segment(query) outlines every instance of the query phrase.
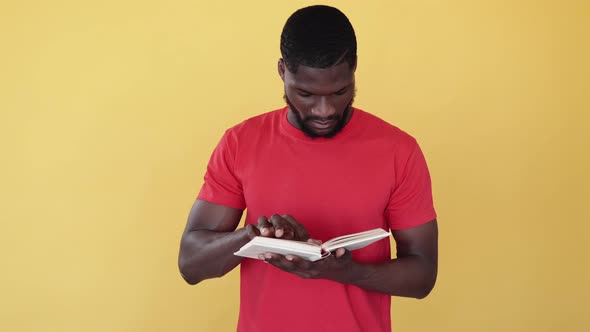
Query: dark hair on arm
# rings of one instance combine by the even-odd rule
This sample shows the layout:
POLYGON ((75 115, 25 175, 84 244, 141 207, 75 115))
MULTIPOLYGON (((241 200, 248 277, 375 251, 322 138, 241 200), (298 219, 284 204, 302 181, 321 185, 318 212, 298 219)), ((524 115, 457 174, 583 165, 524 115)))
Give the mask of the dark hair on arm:
POLYGON ((280 48, 282 57, 289 71, 295 73, 300 65, 316 68, 327 68, 346 61, 352 69, 356 65, 357 51, 357 46, 355 32, 348 18, 339 10, 328 6, 318 5, 303 8, 296 11, 288 19, 282 31, 280 48))

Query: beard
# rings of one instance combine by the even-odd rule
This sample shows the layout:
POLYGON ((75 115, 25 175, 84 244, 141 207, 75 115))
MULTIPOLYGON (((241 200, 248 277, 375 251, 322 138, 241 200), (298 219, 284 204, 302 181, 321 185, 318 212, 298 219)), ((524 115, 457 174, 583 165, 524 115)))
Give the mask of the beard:
POLYGON ((317 138, 321 137, 326 138, 332 138, 343 129, 349 119, 349 116, 352 112, 352 105, 354 101, 354 95, 351 99, 343 111, 331 116, 324 118, 317 116, 311 115, 305 118, 302 117, 301 113, 291 102, 285 92, 284 99, 288 105, 294 116, 296 122, 305 135, 311 138, 317 138), (310 122, 318 120, 336 120, 337 122, 334 128, 327 133, 319 135, 309 125, 310 122))

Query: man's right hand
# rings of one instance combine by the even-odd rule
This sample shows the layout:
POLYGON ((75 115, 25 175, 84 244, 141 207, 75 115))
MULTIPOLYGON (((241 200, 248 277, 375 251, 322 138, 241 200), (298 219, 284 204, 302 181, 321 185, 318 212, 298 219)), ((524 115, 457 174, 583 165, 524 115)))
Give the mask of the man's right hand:
POLYGON ((272 237, 290 240, 303 241, 308 241, 310 237, 305 227, 298 222, 290 215, 282 215, 274 214, 269 219, 265 216, 258 217, 258 228, 262 237, 272 237))

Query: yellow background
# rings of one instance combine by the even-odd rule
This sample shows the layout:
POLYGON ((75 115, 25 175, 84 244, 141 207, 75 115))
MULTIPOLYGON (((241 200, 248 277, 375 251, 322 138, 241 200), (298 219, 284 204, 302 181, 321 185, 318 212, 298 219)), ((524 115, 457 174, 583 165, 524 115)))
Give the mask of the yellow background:
MULTIPOLYGON (((207 160, 224 129, 248 117, 283 106, 282 85, 276 71, 280 31, 289 14, 309 1, 57 1, 3 1, 0 5, 0 91, 1 219, 0 331, 234 331, 238 308, 238 270, 221 279, 209 280, 194 287, 184 284, 176 265, 179 240, 190 207, 200 187, 207 160)), ((410 1, 365 1, 327 1, 346 12, 356 29, 359 43, 358 90, 356 105, 383 118, 417 137, 429 161, 440 225, 440 272, 437 287, 426 300, 393 298, 392 316, 394 331, 587 331, 590 321, 588 309, 590 270, 588 255, 589 142, 589 6, 587 1, 410 1)))

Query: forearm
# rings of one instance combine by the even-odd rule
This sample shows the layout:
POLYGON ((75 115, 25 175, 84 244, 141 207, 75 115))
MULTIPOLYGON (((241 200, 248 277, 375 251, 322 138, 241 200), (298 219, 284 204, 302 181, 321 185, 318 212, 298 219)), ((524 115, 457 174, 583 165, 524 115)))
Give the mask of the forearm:
POLYGON ((236 267, 241 261, 240 257, 233 255, 237 250, 251 239, 255 235, 251 225, 232 232, 220 232, 205 230, 197 230, 189 231, 183 236, 179 258, 179 269, 184 279, 190 284, 195 284, 203 280, 216 277, 221 277, 236 267))
POLYGON ((434 286, 437 275, 437 263, 420 256, 406 256, 380 264, 365 264, 353 262, 352 267, 346 274, 341 282, 355 285, 367 290, 383 293, 395 296, 422 298, 426 297, 430 292, 434 286))

